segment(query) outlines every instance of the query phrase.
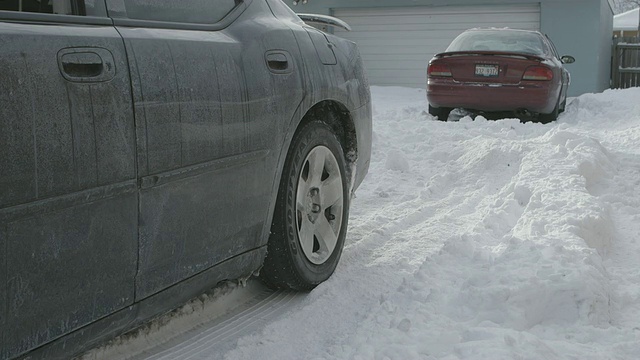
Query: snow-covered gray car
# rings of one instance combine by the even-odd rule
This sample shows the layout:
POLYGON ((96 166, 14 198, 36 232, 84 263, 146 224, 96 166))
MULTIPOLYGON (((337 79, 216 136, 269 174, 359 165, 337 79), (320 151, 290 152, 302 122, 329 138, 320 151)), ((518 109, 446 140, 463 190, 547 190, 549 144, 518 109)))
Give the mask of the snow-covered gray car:
POLYGON ((371 97, 356 44, 307 26, 280 0, 92 0, 1 0, 0 5, 0 307, 0 359, 26 358, 67 358, 140 324, 157 314, 176 307, 223 280, 245 278, 258 272, 270 287, 309 290, 331 276, 339 260, 345 238, 351 196, 368 171, 371 148, 371 97))

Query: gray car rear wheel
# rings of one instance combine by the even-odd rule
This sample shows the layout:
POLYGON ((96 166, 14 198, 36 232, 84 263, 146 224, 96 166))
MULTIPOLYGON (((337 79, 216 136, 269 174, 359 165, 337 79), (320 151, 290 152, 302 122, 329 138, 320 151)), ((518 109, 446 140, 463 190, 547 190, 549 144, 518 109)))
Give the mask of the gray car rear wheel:
POLYGON ((299 130, 294 137, 285 163, 283 175, 280 185, 265 262, 260 274, 263 280, 271 287, 301 290, 310 290, 331 276, 336 267, 342 251, 346 234, 349 204, 348 179, 346 175, 346 163, 343 149, 338 139, 327 124, 319 121, 312 121, 299 130))

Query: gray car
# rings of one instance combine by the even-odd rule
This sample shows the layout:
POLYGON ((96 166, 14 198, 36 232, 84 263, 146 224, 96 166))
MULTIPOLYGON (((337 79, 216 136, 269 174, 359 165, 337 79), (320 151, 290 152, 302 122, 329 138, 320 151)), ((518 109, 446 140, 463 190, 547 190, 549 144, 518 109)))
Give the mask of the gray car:
POLYGON ((328 278, 337 266, 345 239, 351 195, 367 173, 371 150, 371 109, 369 89, 356 45, 304 24, 281 0, 0 0, 0 358, 67 358, 138 325, 161 312, 174 308, 223 280, 249 277, 259 269, 260 276, 270 287, 309 290, 328 278))

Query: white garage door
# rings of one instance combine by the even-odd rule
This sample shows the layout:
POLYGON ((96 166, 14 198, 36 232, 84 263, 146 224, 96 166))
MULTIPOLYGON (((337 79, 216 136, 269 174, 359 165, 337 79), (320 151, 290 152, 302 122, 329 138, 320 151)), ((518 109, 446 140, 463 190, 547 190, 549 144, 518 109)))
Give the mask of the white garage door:
POLYGON ((392 85, 424 88, 426 84, 426 67, 429 60, 434 54, 444 51, 452 40, 466 29, 480 27, 504 27, 533 30, 540 30, 540 4, 519 5, 445 6, 425 7, 334 9, 333 15, 344 20, 352 27, 351 33, 336 29, 335 34, 354 41, 358 44, 364 61, 367 74, 372 85, 392 85))

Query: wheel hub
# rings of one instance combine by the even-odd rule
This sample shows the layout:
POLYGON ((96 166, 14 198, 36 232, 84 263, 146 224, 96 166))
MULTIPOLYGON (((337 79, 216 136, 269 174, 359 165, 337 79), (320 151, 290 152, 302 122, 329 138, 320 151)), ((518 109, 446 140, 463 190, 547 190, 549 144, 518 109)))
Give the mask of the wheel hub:
POLYGON ((308 218, 311 223, 315 224, 321 212, 322 207, 321 206, 321 201, 320 192, 318 188, 311 188, 307 195, 306 207, 305 211, 308 218))
POLYGON ((318 265, 328 260, 336 248, 339 238, 342 221, 344 201, 342 175, 337 159, 327 147, 320 145, 312 149, 306 157, 301 167, 298 179, 296 198, 296 226, 300 245, 304 254, 311 263, 318 265))

